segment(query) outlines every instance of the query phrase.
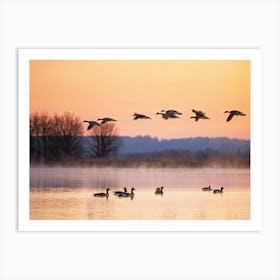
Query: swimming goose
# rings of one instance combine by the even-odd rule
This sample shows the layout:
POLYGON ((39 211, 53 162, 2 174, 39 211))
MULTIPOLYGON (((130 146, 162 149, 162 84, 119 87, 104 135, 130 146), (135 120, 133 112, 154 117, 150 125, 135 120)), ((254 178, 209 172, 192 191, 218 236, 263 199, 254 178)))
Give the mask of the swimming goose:
POLYGON ((110 121, 117 121, 117 120, 107 117, 103 118, 98 118, 99 122, 100 120, 102 125, 103 124, 110 121))
POLYGON ((132 192, 136 189, 132 188, 131 189, 131 193, 122 193, 118 194, 118 197, 134 197, 134 192, 132 192))
POLYGON ((233 117, 234 116, 245 116, 247 115, 237 110, 233 110, 231 111, 226 111, 223 113, 229 113, 229 116, 228 116, 226 121, 229 122, 233 117))
POLYGON ((151 118, 142 114, 134 113, 133 116, 134 117, 133 120, 142 119, 151 119, 151 118))
POLYGON ((211 191, 212 189, 210 185, 208 186, 210 187, 206 187, 202 188, 202 191, 211 191))
POLYGON ((89 121, 85 120, 82 122, 86 122, 90 124, 89 125, 87 129, 88 130, 89 130, 93 127, 96 126, 100 126, 100 124, 98 122, 94 121, 89 121))
POLYGON ((196 115, 189 118, 195 118, 195 121, 198 121, 200 119, 209 119, 205 114, 204 112, 192 109, 192 112, 196 113, 194 114, 196 115))
POLYGON ((221 189, 217 189, 213 190, 214 195, 216 193, 223 193, 223 191, 224 187, 221 187, 221 189))
POLYGON ((124 187, 124 191, 116 191, 115 190, 114 195, 118 195, 123 193, 127 193, 127 189, 128 188, 124 187))
POLYGON ((162 185, 159 189, 159 187, 155 190, 155 194, 158 195, 158 194, 163 195, 163 191, 164 187, 162 185))
POLYGON ((109 192, 110 188, 107 188, 106 191, 106 193, 95 193, 94 196, 97 197, 109 197, 109 192))

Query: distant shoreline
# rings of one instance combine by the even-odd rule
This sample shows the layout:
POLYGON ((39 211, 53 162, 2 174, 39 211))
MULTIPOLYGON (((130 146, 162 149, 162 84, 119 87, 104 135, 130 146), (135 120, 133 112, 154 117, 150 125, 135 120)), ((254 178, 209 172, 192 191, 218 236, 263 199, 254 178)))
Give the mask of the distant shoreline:
POLYGON ((38 161, 33 161, 30 163, 30 167, 54 167, 58 166, 63 167, 98 167, 102 168, 106 167, 111 168, 170 168, 250 168, 250 163, 246 160, 241 160, 235 159, 234 161, 226 160, 194 160, 180 159, 176 160, 172 159, 141 159, 137 160, 135 159, 109 159, 105 158, 103 159, 93 159, 63 160, 54 162, 38 161))

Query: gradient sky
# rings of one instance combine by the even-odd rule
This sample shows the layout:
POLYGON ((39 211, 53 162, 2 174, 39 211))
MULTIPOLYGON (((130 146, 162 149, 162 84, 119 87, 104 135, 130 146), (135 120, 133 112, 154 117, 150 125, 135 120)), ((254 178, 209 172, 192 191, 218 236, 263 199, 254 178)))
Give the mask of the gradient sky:
POLYGON ((117 125, 122 136, 148 135, 160 138, 179 138, 203 136, 214 137, 224 136, 233 138, 250 139, 250 60, 244 60, 180 60, 176 61, 172 60, 110 60, 106 61, 88 60, 31 60, 30 65, 30 112, 40 111, 46 111, 50 114, 61 113, 68 111, 73 112, 83 120, 96 120, 103 117, 111 117, 118 120, 117 125), (183 113, 180 119, 173 119, 165 120, 155 113, 162 109, 174 109, 183 113), (235 117, 229 122, 225 122, 227 115, 223 111, 236 109, 246 113, 246 117, 235 117), (190 118, 193 114, 191 109, 202 110, 210 119, 196 122, 190 118), (152 120, 132 120, 132 116, 136 112, 150 116, 152 120))

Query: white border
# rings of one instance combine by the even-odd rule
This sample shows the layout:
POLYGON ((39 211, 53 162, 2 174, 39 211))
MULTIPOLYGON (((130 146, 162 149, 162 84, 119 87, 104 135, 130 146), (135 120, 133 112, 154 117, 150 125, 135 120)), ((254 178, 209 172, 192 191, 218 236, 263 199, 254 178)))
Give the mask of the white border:
POLYGON ((18 66, 19 71, 18 82, 19 110, 18 118, 19 128, 18 132, 22 140, 18 142, 19 153, 18 168, 19 173, 18 178, 19 204, 18 211, 18 231, 78 231, 111 231, 171 231, 214 231, 260 231, 262 227, 261 218, 262 210, 261 195, 262 167, 261 163, 262 145, 262 130, 261 126, 262 120, 261 110, 262 106, 262 93, 261 95, 262 84, 261 49, 18 49, 18 66), (147 60, 251 60, 251 219, 244 221, 235 220, 229 221, 202 221, 198 220, 170 221, 82 221, 51 221, 49 220, 45 221, 29 220, 29 150, 26 143, 29 143, 29 64, 30 60, 59 60, 132 60, 130 59, 147 60))

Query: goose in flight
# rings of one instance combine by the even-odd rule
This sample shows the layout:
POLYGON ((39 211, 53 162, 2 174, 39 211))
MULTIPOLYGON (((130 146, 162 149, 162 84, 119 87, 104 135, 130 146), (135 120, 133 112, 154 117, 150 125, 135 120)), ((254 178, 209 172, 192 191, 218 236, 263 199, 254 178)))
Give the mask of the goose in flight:
POLYGON ((106 193, 95 193, 94 196, 97 197, 107 197, 108 198, 109 196, 109 192, 110 188, 107 188, 106 191, 106 193))
POLYGON ((127 189, 128 188, 124 187, 124 191, 116 191, 115 190, 114 195, 118 195, 123 193, 127 193, 127 189))
POLYGON ((133 120, 142 119, 151 119, 151 118, 147 116, 142 114, 134 113, 133 116, 134 117, 133 120))
POLYGON ((82 122, 86 122, 89 123, 87 130, 89 130, 93 127, 96 126, 100 126, 100 124, 98 122, 94 121, 89 121, 85 120, 82 122))
POLYGON ((103 118, 98 118, 99 122, 100 120, 102 125, 103 124, 110 121, 117 121, 117 120, 107 117, 103 118))
POLYGON ((159 189, 159 187, 155 190, 155 194, 157 195, 161 194, 159 195, 163 195, 163 191, 164 187, 162 185, 159 189))
POLYGON ((202 188, 202 191, 211 191, 212 189, 210 185, 208 186, 210 187, 206 187, 202 188))
POLYGON ((194 118, 196 122, 197 121, 200 119, 209 119, 204 112, 192 109, 192 112, 196 113, 194 114, 196 115, 189 118, 194 118))
POLYGON ((223 193, 223 191, 224 187, 221 187, 221 189, 217 189, 213 190, 213 192, 214 194, 219 193, 223 193))
POLYGON ((180 118, 176 115, 169 114, 162 112, 158 112, 155 114, 159 114, 163 116, 161 117, 166 120, 170 118, 180 118))
POLYGON ((132 188, 131 189, 131 193, 122 193, 118 194, 118 197, 121 197, 119 198, 124 197, 132 197, 130 198, 134 197, 134 190, 136 189, 132 188))
POLYGON ((229 122, 233 117, 234 116, 245 116, 247 115, 237 110, 233 110, 231 111, 226 111, 223 113, 229 113, 229 116, 228 116, 226 121, 229 122))
POLYGON ((180 117, 178 116, 183 114, 175 110, 162 110, 159 112, 155 114, 161 114, 163 119, 167 119, 166 120, 170 118, 178 118, 180 117))

